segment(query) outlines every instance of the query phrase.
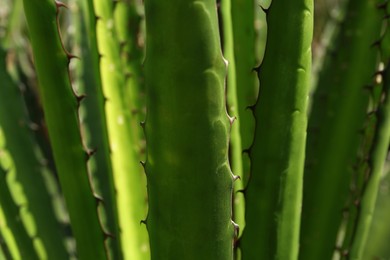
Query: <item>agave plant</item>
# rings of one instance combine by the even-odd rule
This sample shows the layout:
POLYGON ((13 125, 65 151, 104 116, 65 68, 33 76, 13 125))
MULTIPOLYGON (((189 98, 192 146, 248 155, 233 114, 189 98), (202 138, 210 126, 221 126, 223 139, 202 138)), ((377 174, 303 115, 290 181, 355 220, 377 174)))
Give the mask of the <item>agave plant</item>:
POLYGON ((388 25, 390 7, 386 0, 295 0, 250 1, 246 0, 144 0, 71 0, 64 2, 49 0, 1 0, 0 5, 0 197, 0 259, 127 259, 131 260, 162 259, 283 259, 368 259, 390 257, 383 242, 390 233, 390 226, 385 220, 389 212, 385 175, 388 171, 387 158, 390 137, 389 64, 390 51, 388 25))

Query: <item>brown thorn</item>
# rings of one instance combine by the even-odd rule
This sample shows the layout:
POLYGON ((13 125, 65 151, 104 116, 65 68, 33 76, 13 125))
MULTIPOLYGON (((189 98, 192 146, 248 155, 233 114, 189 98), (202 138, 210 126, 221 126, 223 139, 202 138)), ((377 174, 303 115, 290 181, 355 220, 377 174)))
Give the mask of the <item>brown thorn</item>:
POLYGON ((370 159, 369 155, 367 155, 363 158, 363 162, 368 164, 370 167, 370 159))
POLYGON ((101 17, 96 15, 95 18, 95 23, 97 23, 97 21, 101 19, 101 17))
POLYGON ((342 213, 347 214, 350 212, 350 208, 349 207, 345 207, 342 209, 342 213))
POLYGON ((246 194, 246 189, 240 189, 242 190, 237 190, 236 193, 240 193, 244 195, 246 194))
POLYGON ((381 46, 382 38, 381 38, 377 40, 372 43, 370 47, 378 47, 379 48, 381 46))
POLYGON ((230 124, 231 127, 233 124, 237 119, 237 117, 235 116, 232 117, 228 116, 230 124))
POLYGON ((95 154, 97 150, 96 148, 93 149, 88 150, 88 152, 87 152, 89 156, 91 156, 95 154))
POLYGON ((234 234, 235 240, 237 240, 239 233, 239 225, 232 220, 231 221, 231 222, 234 228, 234 234))
POLYGON ((263 10, 263 12, 267 15, 269 11, 269 8, 265 8, 261 5, 258 6, 263 10))
POLYGON ((239 238, 235 241, 234 242, 234 248, 240 248, 241 238, 239 238))
POLYGON ((387 9, 388 1, 385 1, 385 2, 377 4, 377 8, 380 9, 386 10, 387 9))
POLYGON ((238 179, 241 180, 241 177, 238 175, 231 174, 233 175, 233 181, 237 181, 238 179))
POLYGON ((97 149, 88 149, 90 150, 86 151, 86 155, 87 161, 96 153, 97 149))
POLYGON ((11 169, 3 169, 5 173, 5 175, 9 174, 11 171, 11 169))
POLYGON ((105 203, 104 199, 100 196, 98 194, 94 193, 93 196, 97 203, 101 203, 104 204, 105 203))
POLYGON ((147 225, 147 219, 143 220, 141 220, 140 223, 140 225, 145 224, 143 225, 147 225))
POLYGON ((125 41, 121 41, 119 44, 120 48, 120 50, 121 52, 126 45, 128 43, 125 41))
POLYGON ((77 102, 79 103, 83 100, 84 100, 87 95, 85 94, 79 94, 81 95, 76 95, 77 102))
POLYGON ((251 69, 253 70, 251 71, 255 72, 260 73, 261 67, 261 65, 258 66, 251 69))
POLYGON ((254 105, 250 105, 246 107, 246 110, 251 110, 253 113, 255 110, 256 104, 252 104, 254 105))
POLYGON ((70 53, 66 53, 69 63, 72 59, 79 59, 79 60, 81 59, 77 56, 70 53))
POLYGON ((116 236, 115 235, 105 231, 103 231, 104 239, 104 240, 111 239, 116 239, 116 236))
POLYGON ((242 149, 242 154, 248 154, 249 156, 251 149, 252 148, 248 148, 243 150, 242 149))
POLYGON ((337 245, 334 247, 334 250, 340 253, 342 252, 342 247, 337 245))
POLYGON ((367 117, 369 118, 376 114, 377 112, 378 111, 375 110, 371 111, 367 113, 367 117))
POLYGON ((142 161, 140 161, 140 163, 145 170, 146 164, 146 162, 142 161))
POLYGON ((115 9, 117 4, 123 1, 117 0, 112 0, 113 6, 114 10, 115 9))
POLYGON ((357 200, 354 200, 353 204, 357 207, 361 207, 360 206, 361 201, 359 199, 355 199, 357 200))
POLYGON ((384 70, 379 70, 375 72, 374 73, 372 77, 374 78, 378 76, 382 76, 383 78, 384 74, 384 70))
POLYGON ((144 130, 145 128, 146 121, 145 123, 145 121, 141 121, 140 124, 140 125, 144 130))
POLYGON ((131 112, 132 115, 137 115, 140 111, 137 109, 132 109, 131 112))
POLYGON ((129 72, 126 72, 124 76, 125 76, 125 80, 127 80, 133 76, 133 74, 129 72))
POLYGON ((64 8, 69 9, 68 6, 64 3, 56 0, 55 3, 57 9, 58 11, 58 9, 63 7, 64 8))

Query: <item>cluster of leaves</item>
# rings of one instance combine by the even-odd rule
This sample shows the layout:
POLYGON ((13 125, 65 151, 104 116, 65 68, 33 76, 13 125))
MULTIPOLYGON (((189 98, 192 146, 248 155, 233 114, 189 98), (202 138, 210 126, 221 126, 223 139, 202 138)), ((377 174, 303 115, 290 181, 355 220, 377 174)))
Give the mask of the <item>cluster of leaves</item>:
POLYGON ((389 214, 388 169, 387 157, 390 135, 390 35, 388 28, 390 5, 386 0, 318 0, 313 7, 313 0, 264 0, 260 1, 224 0, 165 0, 69 0, 64 3, 52 0, 0 0, 0 259, 303 259, 385 259, 390 256, 386 243, 390 233, 390 226, 386 221, 389 214))

